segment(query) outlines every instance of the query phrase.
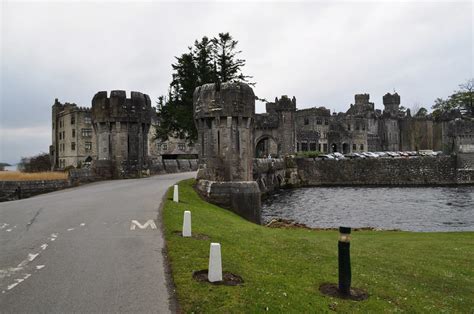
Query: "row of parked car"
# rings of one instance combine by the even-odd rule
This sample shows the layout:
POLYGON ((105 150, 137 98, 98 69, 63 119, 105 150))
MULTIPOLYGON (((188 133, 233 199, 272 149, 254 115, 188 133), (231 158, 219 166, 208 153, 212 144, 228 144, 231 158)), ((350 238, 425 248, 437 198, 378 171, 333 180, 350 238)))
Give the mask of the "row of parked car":
POLYGON ((318 156, 318 158, 323 159, 332 159, 336 160, 347 159, 354 159, 377 158, 416 158, 422 156, 437 156, 442 154, 442 151, 422 150, 420 151, 403 151, 375 152, 367 152, 343 154, 337 152, 329 154, 323 155, 318 156))

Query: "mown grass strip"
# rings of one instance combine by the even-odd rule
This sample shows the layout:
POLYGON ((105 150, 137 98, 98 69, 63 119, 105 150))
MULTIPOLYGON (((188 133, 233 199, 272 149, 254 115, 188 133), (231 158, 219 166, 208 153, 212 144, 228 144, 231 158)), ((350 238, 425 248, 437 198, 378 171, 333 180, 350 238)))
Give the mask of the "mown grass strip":
POLYGON ((360 302, 342 300, 321 295, 318 289, 320 284, 327 282, 337 283, 337 245, 338 233, 334 231, 319 231, 299 229, 275 229, 253 224, 229 211, 205 202, 193 190, 194 179, 180 182, 180 203, 172 203, 172 189, 170 189, 163 210, 164 227, 173 279, 176 286, 178 300, 183 312, 240 312, 253 313, 263 311, 293 313, 326 312, 332 310, 344 312, 388 312, 403 311, 416 312, 441 311, 474 313, 474 232, 434 233, 364 231, 354 232, 351 241, 352 277, 353 286, 365 289, 370 295, 368 300, 360 302), (208 268, 209 242, 220 242, 222 247, 223 270, 242 276, 245 282, 242 286, 217 286, 193 281, 192 272, 208 268), (192 211, 192 234, 206 234, 210 239, 183 238, 176 231, 181 230, 184 210, 192 211))

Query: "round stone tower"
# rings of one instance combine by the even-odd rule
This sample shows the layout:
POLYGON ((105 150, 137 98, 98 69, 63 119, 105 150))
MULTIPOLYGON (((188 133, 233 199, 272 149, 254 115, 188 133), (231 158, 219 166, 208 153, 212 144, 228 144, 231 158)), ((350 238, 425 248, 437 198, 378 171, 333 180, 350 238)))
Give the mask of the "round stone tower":
POLYGON ((212 202, 232 209, 241 215, 255 222, 260 222, 260 191, 257 184, 253 179, 253 166, 254 148, 253 144, 255 108, 255 96, 251 87, 245 83, 233 82, 226 82, 219 84, 206 84, 195 89, 194 96, 194 118, 196 127, 198 131, 198 140, 200 144, 198 179, 198 190, 212 202))
POLYGON ((253 181, 252 167, 253 161, 253 131, 255 111, 255 96, 252 89, 246 84, 229 82, 218 85, 214 84, 207 84, 197 88, 194 93, 194 118, 197 129, 201 152, 199 156, 201 165, 206 165, 206 169, 201 169, 198 178, 216 181, 253 181))
POLYGON ((152 111, 150 99, 148 95, 132 91, 130 98, 126 98, 126 91, 115 90, 110 92, 110 97, 107 97, 107 92, 103 91, 96 93, 92 100, 92 122, 96 134, 97 144, 97 153, 98 157, 97 164, 98 168, 105 168, 109 167, 113 177, 119 178, 126 177, 136 177, 141 175, 141 172, 147 168, 148 155, 148 133, 151 122, 151 115, 152 111))

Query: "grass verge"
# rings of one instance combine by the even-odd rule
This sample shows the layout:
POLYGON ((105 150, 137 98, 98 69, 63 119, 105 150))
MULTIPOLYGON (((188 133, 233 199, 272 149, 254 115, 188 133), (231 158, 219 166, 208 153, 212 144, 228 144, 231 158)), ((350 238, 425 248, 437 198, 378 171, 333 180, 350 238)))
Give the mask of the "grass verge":
POLYGON ((319 292, 319 285, 328 282, 337 283, 337 245, 338 233, 334 231, 319 231, 300 229, 273 229, 253 224, 229 211, 203 201, 192 188, 194 180, 180 181, 180 203, 172 202, 172 192, 170 188, 163 209, 163 218, 169 258, 179 303, 183 312, 233 312, 279 312, 292 313, 327 312, 333 310, 340 312, 394 312, 398 311, 421 312, 474 312, 474 232, 442 233, 428 233, 365 231, 353 232, 351 244, 352 274, 353 286, 366 290, 370 295, 368 300, 359 302, 323 296, 319 292), (218 286, 193 281, 192 271, 207 269, 210 242, 221 242, 223 270, 242 276, 245 282, 242 286, 218 286), (206 234, 210 239, 183 238, 175 232, 181 230, 184 210, 191 210, 193 234, 206 234))
POLYGON ((25 173, 17 171, 0 171, 0 181, 22 181, 45 180, 65 180, 68 178, 68 174, 65 172, 45 172, 29 173, 25 173))

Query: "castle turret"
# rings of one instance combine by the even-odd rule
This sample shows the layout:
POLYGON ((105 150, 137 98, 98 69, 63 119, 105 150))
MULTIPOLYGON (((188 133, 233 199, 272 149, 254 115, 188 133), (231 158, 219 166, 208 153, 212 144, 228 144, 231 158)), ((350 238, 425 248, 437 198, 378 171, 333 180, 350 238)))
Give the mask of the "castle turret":
POLYGON ((194 94, 194 117, 201 146, 201 152, 199 156, 202 163, 207 165, 206 174, 201 174, 205 179, 220 181, 252 181, 253 135, 254 114, 255 106, 255 97, 253 91, 248 85, 239 83, 222 83, 219 91, 214 84, 207 84, 197 88, 194 94))
POLYGON ((384 112, 386 112, 394 115, 398 115, 400 103, 400 96, 396 93, 392 94, 388 93, 383 96, 384 112))
POLYGON ((219 85, 213 84, 206 84, 195 89, 194 96, 194 118, 198 133, 198 140, 200 144, 198 180, 198 190, 212 202, 232 209, 243 216, 256 222, 260 222, 260 192, 257 184, 253 179, 253 158, 254 154, 253 139, 255 108, 255 96, 251 87, 247 84, 235 82, 226 82, 219 85))
POLYGON ((114 177, 131 177, 140 176, 142 170, 146 169, 146 165, 148 160, 148 133, 151 122, 151 102, 148 95, 137 92, 131 92, 131 97, 126 99, 126 91, 115 90, 110 92, 110 98, 107 97, 107 92, 103 91, 96 93, 92 100, 92 120, 97 140, 97 145, 98 163, 111 168, 112 173, 114 177))

